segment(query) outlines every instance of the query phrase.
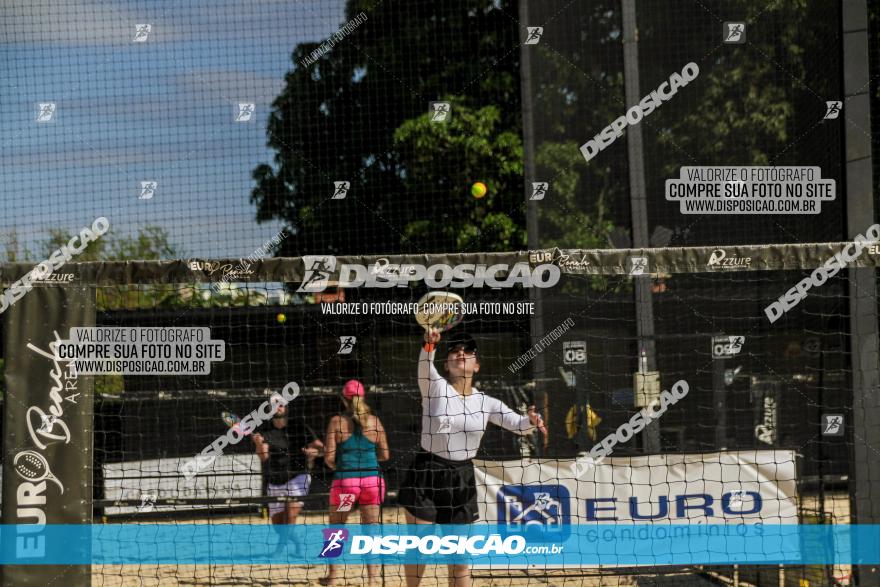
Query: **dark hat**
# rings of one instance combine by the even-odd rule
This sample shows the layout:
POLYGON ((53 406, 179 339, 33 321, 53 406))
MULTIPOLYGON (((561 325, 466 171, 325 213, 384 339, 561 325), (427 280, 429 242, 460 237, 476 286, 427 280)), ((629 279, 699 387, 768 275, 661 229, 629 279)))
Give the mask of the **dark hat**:
POLYGON ((476 342, 470 334, 464 331, 458 331, 449 336, 446 341, 446 354, 448 355, 459 347, 463 347, 466 352, 476 352, 477 348, 476 342))

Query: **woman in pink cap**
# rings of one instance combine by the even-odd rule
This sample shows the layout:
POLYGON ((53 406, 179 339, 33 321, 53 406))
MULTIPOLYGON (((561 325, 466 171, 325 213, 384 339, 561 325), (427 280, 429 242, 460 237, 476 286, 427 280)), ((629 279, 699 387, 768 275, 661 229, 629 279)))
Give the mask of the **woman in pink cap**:
MULTIPOLYGON (((354 504, 359 504, 362 524, 379 523, 380 505, 385 499, 385 484, 377 462, 389 460, 390 454, 385 430, 379 418, 372 413, 364 398, 365 392, 363 384, 356 380, 350 380, 344 385, 342 397, 346 413, 332 417, 328 425, 324 447, 325 465, 336 470, 330 492, 330 510, 329 521, 332 525, 345 523, 354 504)), ((328 575, 320 580, 321 585, 334 585, 336 576, 336 567, 329 564, 328 575)), ((371 585, 378 577, 378 565, 367 565, 371 585)))

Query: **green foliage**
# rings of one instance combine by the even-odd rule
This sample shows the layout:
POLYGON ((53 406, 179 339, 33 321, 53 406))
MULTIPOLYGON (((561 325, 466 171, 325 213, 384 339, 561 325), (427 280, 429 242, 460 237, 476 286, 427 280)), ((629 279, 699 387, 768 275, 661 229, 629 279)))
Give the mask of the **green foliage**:
POLYGON ((403 230, 403 238, 417 250, 465 251, 470 250, 497 251, 523 249, 526 245, 523 208, 522 167, 522 144, 518 134, 502 127, 500 109, 494 105, 475 109, 469 108, 462 97, 446 97, 453 113, 449 121, 444 123, 432 122, 429 112, 404 122, 394 133, 394 147, 401 163, 409 172, 403 181, 408 196, 417 201, 418 217, 409 219, 403 230), (478 199, 471 196, 470 187, 478 180, 489 188, 485 197, 478 199), (439 219, 430 223, 423 218, 439 219))
MULTIPOLYGON (((72 257, 70 262, 74 263, 107 260, 111 260, 107 254, 108 248, 108 241, 112 238, 109 233, 105 233, 105 235, 90 242, 82 252, 76 254, 72 257)), ((53 228, 49 230, 49 236, 43 243, 41 247, 42 251, 41 260, 47 258, 55 251, 68 244, 74 234, 66 230, 57 228, 53 228)))
MULTIPOLYGON (((137 236, 114 236, 109 233, 89 243, 85 250, 74 257, 71 262, 142 260, 154 260, 174 258, 179 255, 170 243, 166 230, 160 227, 150 225, 139 230, 137 236)), ((54 251, 67 244, 70 240, 72 235, 65 230, 57 229, 50 229, 49 236, 42 246, 43 252, 42 258, 46 258, 54 251)))
MULTIPOLYGON (((607 180, 594 183, 595 193, 587 193, 580 187, 583 182, 582 162, 583 158, 576 144, 569 142, 545 142, 539 148, 536 157, 536 166, 553 179, 552 184, 553 195, 541 201, 540 215, 542 232, 541 243, 542 248, 554 247, 591 249, 606 248, 608 244, 608 236, 614 227, 607 202, 611 197, 626 197, 619 186, 610 181, 609 169, 599 168, 594 177, 607 180), (588 202, 592 203, 591 209, 586 209, 588 202)), ((597 275, 586 278, 590 288, 596 291, 607 291, 610 283, 606 276, 597 275)), ((580 286, 577 281, 567 280, 563 284, 563 293, 575 295, 580 286)), ((614 280, 616 293, 620 287, 628 287, 629 282, 614 280)))
POLYGON ((147 226, 138 232, 137 237, 116 239, 111 242, 108 260, 151 260, 170 259, 178 256, 174 248, 169 242, 167 233, 163 228, 156 226, 147 226))
POLYGON ((535 164, 552 178, 552 196, 541 201, 541 225, 551 227, 545 238, 541 239, 543 247, 578 248, 607 248, 608 236, 613 228, 607 201, 614 197, 625 197, 620 188, 611 182, 607 169, 598 169, 591 189, 592 193, 584 194, 583 183, 583 174, 580 169, 583 159, 577 144, 569 142, 546 142, 539 147, 535 164), (585 201, 592 201, 592 209, 584 210, 585 201))
MULTIPOLYGON (((97 288, 97 309, 102 310, 131 310, 147 308, 199 308, 245 306, 265 303, 266 296, 256 292, 225 285, 213 291, 206 284, 156 284, 137 286, 107 286, 97 288)), ((180 258, 182 254, 171 244, 166 230, 157 226, 149 225, 140 229, 135 236, 117 236, 110 232, 90 243, 85 250, 71 259, 71 263, 84 262, 114 261, 157 260, 180 258)), ((55 250, 67 245, 72 235, 60 229, 52 229, 41 245, 41 254, 35 255, 26 250, 22 253, 15 234, 10 235, 6 243, 6 260, 10 262, 48 258, 55 250)))
POLYGON ((750 51, 720 51, 711 72, 700 72, 699 82, 688 86, 686 91, 698 94, 684 103, 675 104, 666 120, 669 126, 661 133, 650 133, 656 140, 656 147, 649 142, 647 146, 677 156, 667 159, 662 172, 670 177, 677 176, 681 156, 690 153, 699 153, 702 164, 779 165, 778 154, 784 154, 794 138, 795 115, 799 111, 811 111, 809 103, 801 104, 797 99, 806 87, 815 87, 819 78, 807 80, 808 66, 804 58, 808 51, 815 57, 815 39, 811 37, 810 15, 805 0, 789 0, 764 6, 741 0, 734 2, 747 22, 759 17, 772 21, 775 12, 783 15, 771 35, 752 34, 749 38, 750 51))
MULTIPOLYGON (((157 226, 146 226, 138 231, 136 236, 115 236, 109 233, 90 243, 85 250, 74 258, 73 262, 148 260, 170 259, 179 255, 170 243, 166 230, 157 226)), ((121 286, 97 288, 97 306, 99 310, 131 309, 172 306, 181 301, 181 291, 176 286, 163 284, 151 286, 121 286)), ((71 239, 67 232, 57 229, 53 229, 43 247, 46 255, 66 244, 71 239)))
POLYGON ((369 19, 306 68, 300 61, 321 43, 298 44, 293 53, 294 66, 269 118, 268 143, 277 153, 273 165, 261 164, 252 171, 256 186, 251 195, 259 220, 281 219, 294 229, 281 255, 445 252, 469 249, 496 250, 515 248, 523 242, 521 112, 519 107, 518 30, 509 14, 517 14, 515 1, 453 0, 442 3, 411 3, 402 11, 399 4, 349 0, 346 11, 349 19, 364 9, 369 19), (456 88, 450 123, 428 123, 428 102, 441 100, 456 88), (491 194, 478 203, 468 194, 471 183, 486 179, 491 194), (335 180, 352 182, 345 200, 330 200, 335 180))
POLYGON ((103 375, 94 375, 94 391, 95 395, 101 394, 104 395, 121 395, 124 391, 124 377, 120 374, 107 374, 103 375))
POLYGON ((34 256, 26 246, 23 250, 20 250, 20 243, 19 243, 17 230, 13 228, 6 237, 4 244, 4 257, 6 262, 14 263, 17 262, 24 262, 33 258, 34 256))

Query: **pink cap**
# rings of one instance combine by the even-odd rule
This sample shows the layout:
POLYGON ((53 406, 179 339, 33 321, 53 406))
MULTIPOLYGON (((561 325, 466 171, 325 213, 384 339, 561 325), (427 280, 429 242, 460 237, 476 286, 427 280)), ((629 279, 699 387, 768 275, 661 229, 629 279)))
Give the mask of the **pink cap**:
POLYGON ((346 399, 350 399, 355 396, 362 397, 365 395, 365 391, 364 387, 362 383, 356 380, 349 380, 344 386, 343 391, 343 395, 346 399))

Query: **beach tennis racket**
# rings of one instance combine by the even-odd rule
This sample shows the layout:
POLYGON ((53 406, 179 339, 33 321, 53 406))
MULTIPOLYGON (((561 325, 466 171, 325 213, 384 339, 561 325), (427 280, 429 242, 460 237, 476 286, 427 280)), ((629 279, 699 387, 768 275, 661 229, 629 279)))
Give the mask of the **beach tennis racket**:
POLYGON ((419 300, 415 315, 416 321, 427 331, 434 328, 442 332, 451 329, 462 321, 464 317, 463 308, 463 299, 457 294, 439 291, 434 291, 426 294, 419 300))
POLYGON ((241 420, 236 414, 225 411, 221 415, 222 419, 227 426, 238 431, 245 436, 249 435, 254 431, 249 429, 246 426, 242 427, 241 420))

